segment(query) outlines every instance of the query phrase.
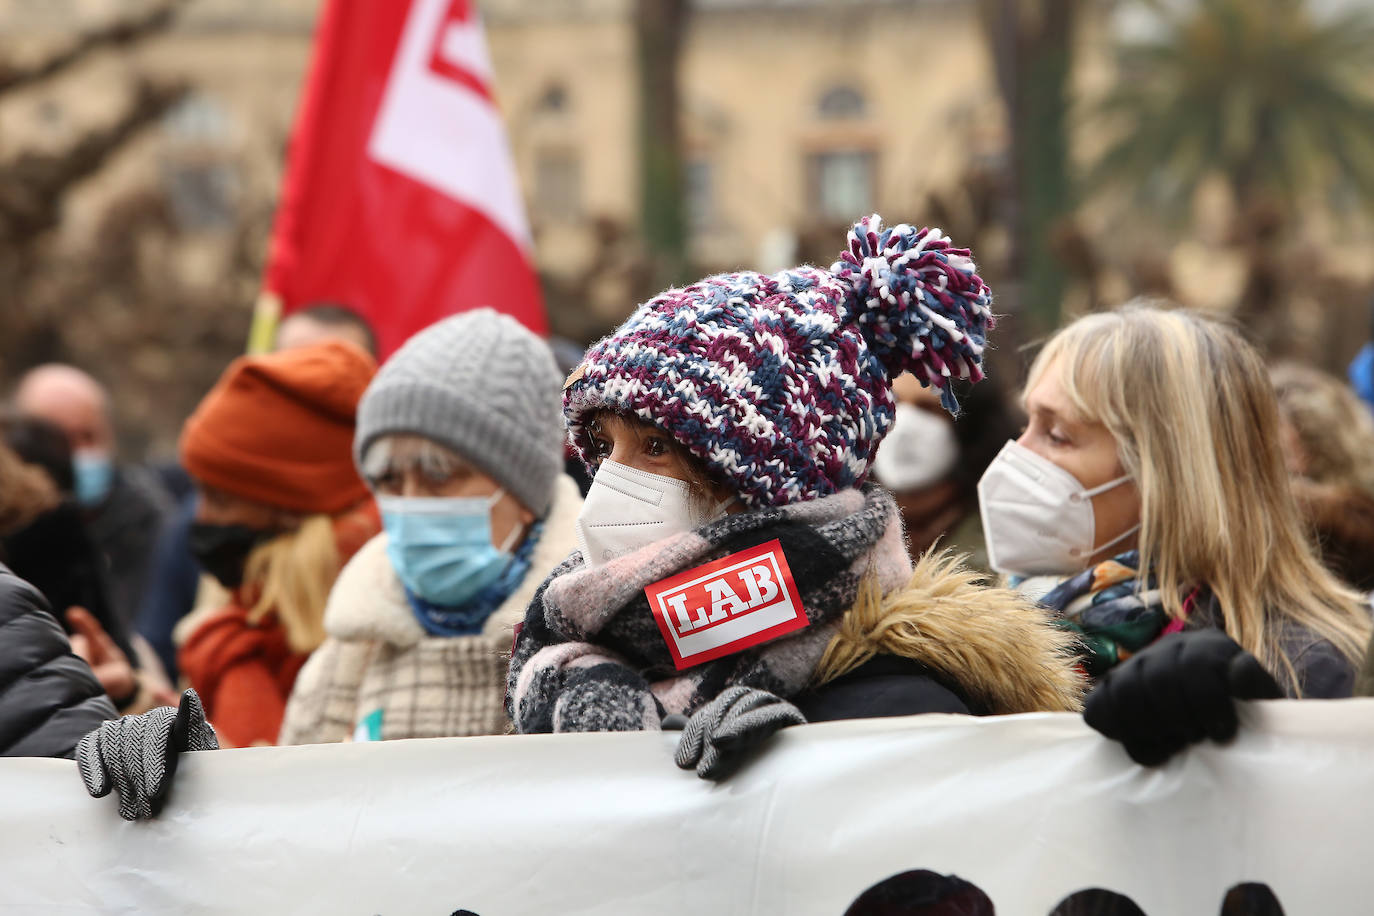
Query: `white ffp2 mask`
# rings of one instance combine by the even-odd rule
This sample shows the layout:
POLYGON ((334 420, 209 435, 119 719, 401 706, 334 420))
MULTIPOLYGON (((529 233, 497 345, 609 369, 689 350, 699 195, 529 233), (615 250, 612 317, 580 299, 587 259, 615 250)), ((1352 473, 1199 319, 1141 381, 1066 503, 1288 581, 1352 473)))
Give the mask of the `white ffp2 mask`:
POLYGON ((872 462, 872 472, 879 482, 893 491, 903 492, 920 488, 940 481, 953 470, 959 455, 959 447, 952 424, 948 419, 911 404, 898 403, 892 428, 882 442, 872 462))
POLYGON ((1091 498, 1129 481, 1129 474, 1088 490, 1069 472, 1013 440, 1008 442, 988 467, 978 485, 980 511, 990 565, 1000 573, 1027 575, 1067 575, 1084 569, 1093 555, 1128 538, 1140 528, 1139 523, 1103 544, 1095 544, 1096 532, 1091 498))
POLYGON ((599 566, 613 559, 675 534, 692 530, 699 525, 724 515, 722 504, 711 517, 703 517, 695 509, 689 485, 678 479, 643 471, 604 458, 600 464, 581 508, 576 525, 579 543, 585 563, 589 566, 599 566))

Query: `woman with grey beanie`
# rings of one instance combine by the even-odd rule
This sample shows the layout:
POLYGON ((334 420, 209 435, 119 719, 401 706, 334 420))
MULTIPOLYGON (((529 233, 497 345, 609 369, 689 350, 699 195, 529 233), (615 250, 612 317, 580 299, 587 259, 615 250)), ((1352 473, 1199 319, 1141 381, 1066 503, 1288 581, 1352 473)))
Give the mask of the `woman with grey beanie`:
POLYGON ((508 730, 503 698, 508 653, 514 630, 541 581, 576 547, 575 522, 582 502, 576 484, 563 473, 563 435, 559 373, 546 343, 508 316, 485 308, 444 319, 413 337, 382 367, 360 403, 354 449, 356 461, 381 510, 385 531, 363 547, 337 578, 325 611, 326 640, 300 672, 286 712, 279 744, 498 734, 508 730))

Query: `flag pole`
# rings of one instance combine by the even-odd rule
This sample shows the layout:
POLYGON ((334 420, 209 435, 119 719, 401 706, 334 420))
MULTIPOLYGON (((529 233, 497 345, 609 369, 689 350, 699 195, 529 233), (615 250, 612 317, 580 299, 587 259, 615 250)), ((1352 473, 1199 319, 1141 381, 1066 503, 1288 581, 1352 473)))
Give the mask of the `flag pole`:
POLYGON ((282 313, 282 301, 279 295, 267 290, 262 290, 255 301, 247 345, 247 353, 252 354, 263 354, 273 350, 276 332, 282 313))

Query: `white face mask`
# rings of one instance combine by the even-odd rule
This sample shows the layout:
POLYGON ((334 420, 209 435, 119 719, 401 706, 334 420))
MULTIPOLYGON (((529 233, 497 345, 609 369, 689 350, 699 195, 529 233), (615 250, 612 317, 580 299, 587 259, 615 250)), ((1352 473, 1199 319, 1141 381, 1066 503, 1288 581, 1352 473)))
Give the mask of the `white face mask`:
POLYGON ((597 566, 669 536, 688 531, 725 515, 724 510, 731 500, 721 504, 706 518, 695 510, 690 488, 684 481, 631 468, 605 458, 600 464, 582 506, 576 525, 581 552, 588 566, 597 566))
POLYGON ((952 423, 938 415, 910 404, 900 403, 896 407, 894 424, 879 448, 872 463, 872 472, 878 481, 891 490, 902 492, 921 488, 942 480, 954 467, 960 454, 952 423))
POLYGON ((1123 476, 1088 490, 1068 471, 1014 441, 1009 441, 989 466, 978 484, 981 517, 991 566, 1003 574, 1038 575, 1066 575, 1085 569, 1093 555, 1128 538, 1141 528, 1139 523, 1103 544, 1095 544, 1096 537, 1092 498, 1127 482, 1130 476, 1123 476))

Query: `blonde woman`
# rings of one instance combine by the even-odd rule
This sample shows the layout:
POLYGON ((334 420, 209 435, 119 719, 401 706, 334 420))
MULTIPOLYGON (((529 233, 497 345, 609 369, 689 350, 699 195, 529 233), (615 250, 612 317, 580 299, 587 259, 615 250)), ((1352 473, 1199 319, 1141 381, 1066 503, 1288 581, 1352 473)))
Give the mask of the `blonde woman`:
POLYGON ((1027 585, 1056 577, 1039 598, 1080 635, 1085 669, 1101 683, 1088 703, 1088 722, 1119 738, 1141 762, 1156 762, 1204 735, 1223 738, 1235 730, 1231 694, 1271 691, 1265 671, 1288 697, 1350 696, 1356 664, 1372 628, 1359 596, 1324 569, 1307 539, 1290 491, 1280 448, 1278 410, 1265 366, 1254 349, 1228 327, 1190 313, 1138 306, 1079 319, 1054 336, 1035 359, 1023 396, 1030 422, 1021 438, 1007 445, 980 482, 981 509, 992 564, 1027 585))
POLYGON ((370 357, 351 344, 333 341, 234 362, 186 423, 181 442, 182 460, 200 493, 190 544, 202 566, 230 591, 229 603, 194 629, 179 654, 179 666, 201 698, 223 741, 233 747, 275 742, 294 679, 308 656, 324 640, 323 613, 329 591, 342 566, 381 526, 369 493, 353 466, 351 449, 357 403, 376 369, 370 357))
POLYGON ((1374 589, 1374 415, 1345 382, 1313 368, 1289 364, 1276 367, 1271 375, 1278 399, 1282 448, 1301 515, 1317 539, 1323 563, 1344 581, 1367 593, 1374 589))

